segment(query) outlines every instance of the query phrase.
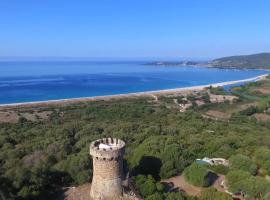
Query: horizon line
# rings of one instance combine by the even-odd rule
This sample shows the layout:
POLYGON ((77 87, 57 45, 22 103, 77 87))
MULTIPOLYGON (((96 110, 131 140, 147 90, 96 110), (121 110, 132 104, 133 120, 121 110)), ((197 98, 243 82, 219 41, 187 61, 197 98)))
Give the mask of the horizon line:
POLYGON ((159 56, 155 57, 156 56, 142 57, 141 56, 135 57, 137 56, 131 57, 98 57, 78 56, 0 56, 0 61, 173 61, 194 60, 201 60, 201 61, 214 59, 213 58, 205 57, 163 57, 159 56))

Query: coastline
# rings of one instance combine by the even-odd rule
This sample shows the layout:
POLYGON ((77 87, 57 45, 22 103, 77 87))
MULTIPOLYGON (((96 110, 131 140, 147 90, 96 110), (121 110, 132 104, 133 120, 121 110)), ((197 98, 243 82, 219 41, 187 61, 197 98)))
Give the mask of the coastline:
POLYGON ((186 87, 171 89, 158 90, 141 92, 131 93, 122 94, 108 95, 102 96, 84 97, 72 98, 64 99, 50 100, 38 101, 30 102, 14 103, 0 104, 0 109, 7 108, 22 107, 41 106, 58 105, 69 104, 86 102, 99 101, 106 101, 126 98, 143 97, 153 97, 153 95, 162 95, 179 93, 195 91, 200 91, 210 86, 215 87, 220 87, 232 85, 240 83, 250 82, 255 81, 259 81, 264 79, 270 74, 264 74, 262 75, 246 79, 216 83, 211 84, 194 86, 186 87))

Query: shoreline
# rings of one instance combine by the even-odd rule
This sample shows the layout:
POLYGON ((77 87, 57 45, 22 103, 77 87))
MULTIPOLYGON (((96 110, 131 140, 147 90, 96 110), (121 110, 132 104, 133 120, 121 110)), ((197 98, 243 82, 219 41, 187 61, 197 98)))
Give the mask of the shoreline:
POLYGON ((137 97, 153 97, 153 95, 163 95, 175 93, 187 92, 196 91, 200 91, 206 88, 211 86, 214 87, 220 87, 232 85, 240 83, 250 82, 255 81, 259 81, 264 79, 270 74, 265 74, 246 79, 216 83, 211 84, 194 86, 186 87, 171 89, 158 90, 141 92, 129 93, 124 94, 106 95, 100 96, 86 97, 70 98, 64 99, 50 100, 38 101, 28 102, 14 103, 0 104, 0 108, 8 108, 21 107, 42 106, 69 104, 86 102, 97 101, 106 101, 114 99, 119 99, 137 97))

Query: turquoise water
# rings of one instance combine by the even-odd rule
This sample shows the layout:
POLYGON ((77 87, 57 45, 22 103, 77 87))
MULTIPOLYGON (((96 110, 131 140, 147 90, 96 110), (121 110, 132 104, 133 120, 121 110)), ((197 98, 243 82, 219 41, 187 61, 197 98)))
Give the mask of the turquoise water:
POLYGON ((196 163, 202 165, 208 165, 210 164, 205 161, 201 160, 196 160, 196 163))
POLYGON ((228 81, 251 78, 268 72, 261 70, 238 70, 212 69, 201 67, 163 67, 144 65, 144 62, 99 62, 79 61, 59 62, 61 61, 27 62, 2 62, 0 64, 0 104, 28 102, 38 101, 53 100, 71 98, 88 97, 139 92, 165 89, 169 89, 209 84, 220 82, 228 81))

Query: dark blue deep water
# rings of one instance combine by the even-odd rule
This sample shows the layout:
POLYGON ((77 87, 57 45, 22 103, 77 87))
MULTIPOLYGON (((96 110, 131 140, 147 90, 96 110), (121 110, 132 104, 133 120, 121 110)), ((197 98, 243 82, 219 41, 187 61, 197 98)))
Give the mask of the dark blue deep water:
POLYGON ((212 69, 201 67, 163 67, 143 65, 144 62, 102 62, 76 61, 62 62, 58 61, 28 62, 5 62, 3 60, 0 64, 0 104, 40 101, 84 97, 88 97, 127 93, 147 91, 202 85, 220 82, 251 78, 268 72, 259 70, 240 70, 212 69))

